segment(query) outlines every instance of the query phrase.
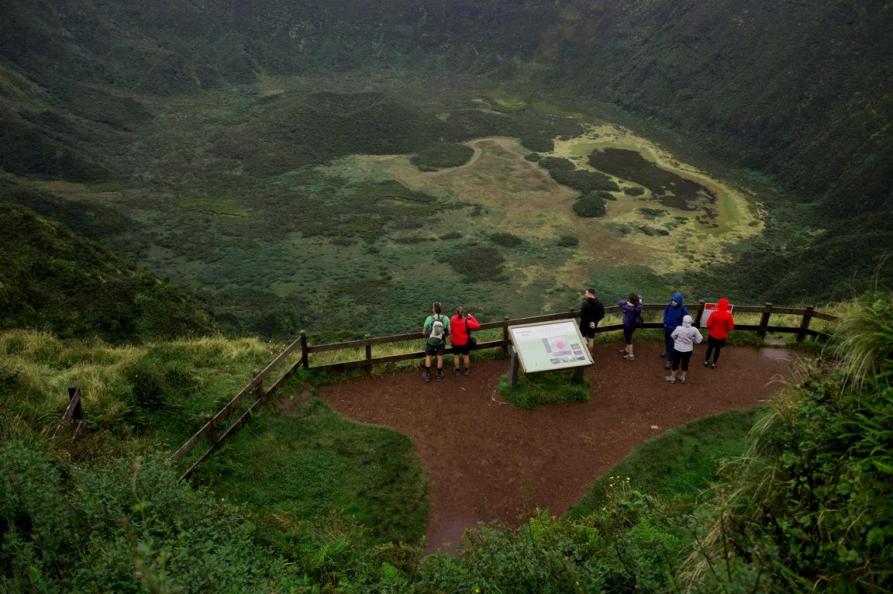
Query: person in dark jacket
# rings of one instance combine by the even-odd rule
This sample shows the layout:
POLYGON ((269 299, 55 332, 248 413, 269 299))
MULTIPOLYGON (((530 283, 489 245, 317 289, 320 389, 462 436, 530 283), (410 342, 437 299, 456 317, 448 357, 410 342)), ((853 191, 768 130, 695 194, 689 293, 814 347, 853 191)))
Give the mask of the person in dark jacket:
POLYGON ((634 360, 633 336, 635 329, 641 325, 642 321, 643 300, 641 296, 635 293, 631 293, 627 299, 618 302, 619 309, 623 312, 623 316, 622 320, 625 344, 625 348, 621 352, 625 360, 634 360))
POLYGON ((684 300, 683 296, 680 292, 676 292, 672 297, 670 301, 664 309, 663 320, 663 325, 665 333, 665 349, 661 356, 665 357, 665 368, 670 370, 673 360, 673 349, 674 341, 671 336, 674 330, 682 325, 683 316, 690 315, 684 304, 684 300))
POLYGON ((587 288, 584 294, 584 299, 581 304, 580 309, 580 322, 579 324, 581 333, 587 342, 590 353, 594 350, 594 342, 596 331, 598 324, 604 317, 604 307, 598 299, 597 292, 592 288, 587 288))

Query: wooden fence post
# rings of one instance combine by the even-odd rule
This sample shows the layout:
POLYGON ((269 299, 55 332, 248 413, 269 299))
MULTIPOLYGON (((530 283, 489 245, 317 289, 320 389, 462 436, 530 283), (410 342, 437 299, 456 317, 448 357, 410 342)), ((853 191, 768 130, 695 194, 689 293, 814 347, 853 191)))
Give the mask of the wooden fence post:
POLYGON ((797 342, 801 342, 806 338, 807 334, 814 311, 815 307, 813 306, 807 306, 804 312, 798 334, 797 335, 797 342))
POLYGON ((761 315, 761 318, 759 324, 759 328, 756 334, 761 338, 765 338, 770 317, 773 305, 771 302, 766 302, 764 305, 764 310, 761 315))
POLYGON ((70 402, 76 398, 77 398, 73 412, 71 418, 79 421, 83 419, 83 412, 80 395, 79 388, 76 386, 69 386, 68 390, 70 402))
POLYGON ((301 359, 301 366, 306 369, 309 368, 309 356, 307 342, 307 338, 306 331, 302 330, 300 333, 300 343, 302 352, 301 359))
POLYGON ((509 319, 506 315, 503 318, 503 326, 502 349, 504 354, 508 354, 509 340, 509 329, 508 331, 509 323, 509 319))
POLYGON ((705 308, 705 300, 699 300, 698 305, 696 317, 694 324, 695 327, 699 327, 701 324, 701 322, 705 308))
POLYGON ((367 341, 365 345, 365 352, 366 370, 367 374, 371 374, 372 370, 372 352, 371 335, 367 333, 365 337, 367 341))

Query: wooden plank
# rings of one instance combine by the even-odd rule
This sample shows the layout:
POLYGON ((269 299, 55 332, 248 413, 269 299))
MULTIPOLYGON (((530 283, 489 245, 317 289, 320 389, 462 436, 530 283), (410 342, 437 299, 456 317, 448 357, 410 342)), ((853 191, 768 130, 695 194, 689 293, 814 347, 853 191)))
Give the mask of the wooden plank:
POLYGON ((837 321, 838 317, 836 316, 815 311, 813 314, 813 318, 822 320, 827 321, 837 321))
POLYGON ((200 439, 213 429, 214 425, 217 424, 231 413, 242 398, 253 390, 258 385, 262 378, 256 375, 249 383, 194 434, 188 439, 173 453, 169 459, 170 462, 177 462, 190 451, 197 444, 200 439))
POLYGON ((267 373, 276 367, 295 350, 301 345, 301 339, 299 338, 294 341, 280 353, 265 367, 258 373, 255 379, 261 380, 267 373))
POLYGON ((194 472, 196 468, 221 446, 230 439, 235 433, 254 412, 258 408, 267 400, 268 394, 261 390, 259 396, 227 429, 218 439, 211 443, 209 447, 179 478, 179 480, 185 480, 194 472))
POLYGON ((806 338, 813 315, 814 310, 814 306, 808 306, 803 314, 802 320, 799 329, 797 336, 797 342, 802 342, 806 338))

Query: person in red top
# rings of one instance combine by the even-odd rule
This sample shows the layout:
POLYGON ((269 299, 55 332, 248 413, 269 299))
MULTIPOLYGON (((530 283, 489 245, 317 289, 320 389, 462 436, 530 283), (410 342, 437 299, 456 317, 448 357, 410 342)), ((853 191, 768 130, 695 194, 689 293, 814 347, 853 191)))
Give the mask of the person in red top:
POLYGON ((464 356, 464 375, 470 375, 470 352, 477 342, 470 335, 470 331, 480 329, 480 324, 472 314, 464 312, 463 306, 457 306, 455 315, 450 319, 450 339, 454 355, 454 375, 458 376, 460 374, 461 360, 464 356))
POLYGON ((728 335, 734 328, 734 319, 730 311, 730 304, 728 298, 719 298, 716 309, 707 319, 708 339, 708 345, 705 356, 704 365, 715 369, 719 358, 721 349, 725 346, 728 335), (712 354, 712 363, 710 360, 712 354))

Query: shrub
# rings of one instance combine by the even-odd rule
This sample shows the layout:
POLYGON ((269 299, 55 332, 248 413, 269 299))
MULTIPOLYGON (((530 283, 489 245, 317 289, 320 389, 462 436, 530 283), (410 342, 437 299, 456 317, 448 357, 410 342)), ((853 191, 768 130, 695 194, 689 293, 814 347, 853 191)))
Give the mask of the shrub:
POLYGON ((435 171, 444 168, 458 167, 467 163, 474 153, 473 149, 463 144, 445 143, 436 143, 427 146, 410 159, 411 163, 423 171, 435 171))
POLYGON ((523 241, 521 238, 511 233, 506 232, 492 233, 489 237, 492 242, 503 247, 512 248, 522 245, 523 241))
POLYGON ((508 377, 503 376, 497 388, 505 398, 520 408, 530 409, 543 404, 554 404, 564 402, 587 402, 590 398, 590 381, 584 377, 582 382, 574 381, 574 371, 563 370, 559 371, 531 374, 519 374, 518 383, 513 389, 510 385, 508 377))
POLYGON ((562 235, 557 239, 556 244, 561 247, 577 247, 579 244, 579 240, 576 236, 572 235, 562 235))
POLYGON ((607 211, 604 199, 596 192, 591 192, 577 198, 573 205, 574 212, 579 216, 585 218, 592 218, 601 217, 605 215, 607 211))

